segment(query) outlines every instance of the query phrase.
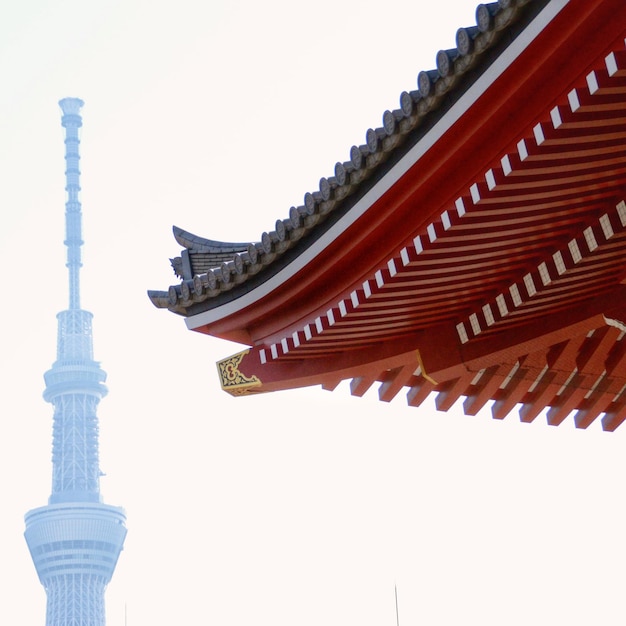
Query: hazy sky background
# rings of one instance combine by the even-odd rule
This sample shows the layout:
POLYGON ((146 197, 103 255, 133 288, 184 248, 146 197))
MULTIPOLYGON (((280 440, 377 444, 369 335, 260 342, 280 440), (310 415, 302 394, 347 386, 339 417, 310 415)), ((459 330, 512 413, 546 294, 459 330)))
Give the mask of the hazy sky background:
POLYGON ((109 396, 100 404, 102 489, 105 502, 127 508, 129 535, 107 595, 107 626, 129 625, 249 626, 396 626, 394 588, 397 584, 400 626, 474 624, 483 626, 623 624, 626 549, 624 492, 626 427, 613 434, 602 433, 599 423, 580 433, 569 418, 560 428, 547 427, 542 416, 532 425, 520 424, 515 415, 496 423, 487 411, 476 417, 436 412, 432 398, 419 409, 407 407, 403 393, 391 405, 378 402, 375 388, 363 399, 350 397, 347 382, 331 393, 317 389, 235 399, 220 391, 214 362, 239 350, 239 346, 189 332, 180 317, 152 307, 145 290, 166 288, 175 281, 168 259, 181 251, 171 235, 172 224, 213 239, 255 241, 334 168, 398 100, 401 91, 415 89, 418 71, 432 68, 437 50, 453 47, 457 27, 474 25, 475 0, 426 2, 194 0, 33 0, 5 4, 0 16, 0 266, 5 294, 1 324, 0 549, 0 624, 44 626, 46 601, 22 536, 25 511, 46 504, 50 492, 52 407, 42 400, 43 374, 56 358, 56 313, 68 306, 64 234, 64 148, 58 100, 67 96, 83 98, 82 164, 84 259, 81 306, 94 313, 94 354, 108 374, 109 396))

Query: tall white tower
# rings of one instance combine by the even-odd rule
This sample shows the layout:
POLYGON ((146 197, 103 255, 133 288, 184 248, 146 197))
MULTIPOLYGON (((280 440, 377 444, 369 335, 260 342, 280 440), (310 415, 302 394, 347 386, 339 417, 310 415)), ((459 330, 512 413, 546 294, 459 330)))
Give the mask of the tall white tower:
POLYGON ((69 308, 57 314, 58 326, 57 359, 45 375, 44 399, 54 405, 52 489, 48 505, 29 511, 25 517, 26 526, 25 537, 41 583, 47 594, 46 626, 105 626, 104 591, 113 574, 126 534, 124 509, 104 504, 100 495, 97 406, 107 392, 105 385, 106 374, 93 359, 92 314, 80 308, 80 280, 82 235, 79 170, 79 130, 82 125, 80 112, 83 102, 76 98, 67 98, 60 101, 65 138, 66 180, 66 227, 67 265, 69 273, 69 308))

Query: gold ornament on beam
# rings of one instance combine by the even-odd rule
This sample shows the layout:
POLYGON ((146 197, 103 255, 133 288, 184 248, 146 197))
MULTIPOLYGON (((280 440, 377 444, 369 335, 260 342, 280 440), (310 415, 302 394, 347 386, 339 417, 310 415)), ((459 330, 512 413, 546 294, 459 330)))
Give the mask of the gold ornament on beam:
POLYGON ((260 380, 257 376, 247 377, 239 370, 239 366, 244 356, 248 354, 250 350, 246 350, 237 354, 231 356, 221 361, 217 362, 217 366, 222 389, 233 396, 244 396, 259 390, 262 384, 260 380))

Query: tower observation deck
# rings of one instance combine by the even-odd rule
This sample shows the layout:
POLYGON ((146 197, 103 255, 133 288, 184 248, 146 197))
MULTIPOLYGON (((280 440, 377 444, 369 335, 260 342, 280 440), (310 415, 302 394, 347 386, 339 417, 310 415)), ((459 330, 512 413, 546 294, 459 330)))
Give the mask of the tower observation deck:
POLYGON ((44 399, 54 406, 53 426, 52 487, 48 505, 31 510, 25 516, 25 537, 41 583, 47 594, 46 626, 105 626, 104 592, 111 579, 126 535, 124 509, 104 504, 100 493, 97 406, 107 392, 105 384, 106 374, 93 358, 92 314, 80 308, 80 280, 82 233, 81 218, 79 152, 82 100, 75 98, 65 98, 59 102, 63 113, 62 124, 65 131, 66 188, 66 226, 67 266, 69 274, 69 307, 58 313, 57 359, 44 376, 45 384, 44 399))

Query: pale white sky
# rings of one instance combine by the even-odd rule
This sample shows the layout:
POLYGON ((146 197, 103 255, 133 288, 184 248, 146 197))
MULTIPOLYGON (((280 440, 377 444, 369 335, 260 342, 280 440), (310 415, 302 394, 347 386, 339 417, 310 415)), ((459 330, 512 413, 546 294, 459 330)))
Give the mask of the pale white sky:
POLYGON ((394 584, 398 587, 400 625, 624 624, 625 547, 623 490, 625 429, 608 435, 596 423, 586 432, 575 431, 570 420, 558 428, 520 424, 514 416, 496 423, 487 412, 476 417, 436 412, 432 399, 419 409, 406 407, 403 393, 391 404, 378 403, 375 389, 363 399, 351 397, 346 383, 332 393, 316 389, 236 399, 220 392, 214 363, 240 347, 186 331, 182 318, 152 308, 145 290, 166 288, 175 281, 167 258, 179 254, 171 224, 217 240, 256 240, 335 167, 397 101, 401 92, 415 88, 418 71, 433 68, 436 50, 453 47, 456 28, 474 24, 475 0, 385 3, 368 0, 298 2, 115 0, 34 0, 5 6, 0 21, 0 268, 5 295, 2 315, 0 485, 3 500, 0 527, 0 624, 44 626, 46 601, 22 536, 24 512, 46 503, 50 491, 52 407, 42 400, 43 374, 55 359, 56 313, 67 306, 64 231, 64 148, 58 100, 67 96, 83 98, 82 171, 84 230, 83 307, 93 312, 95 355, 108 373, 110 394, 100 405, 102 490, 106 502, 127 508, 129 535, 107 595, 108 626, 123 626, 126 605, 129 626, 161 625, 396 626, 394 584))

